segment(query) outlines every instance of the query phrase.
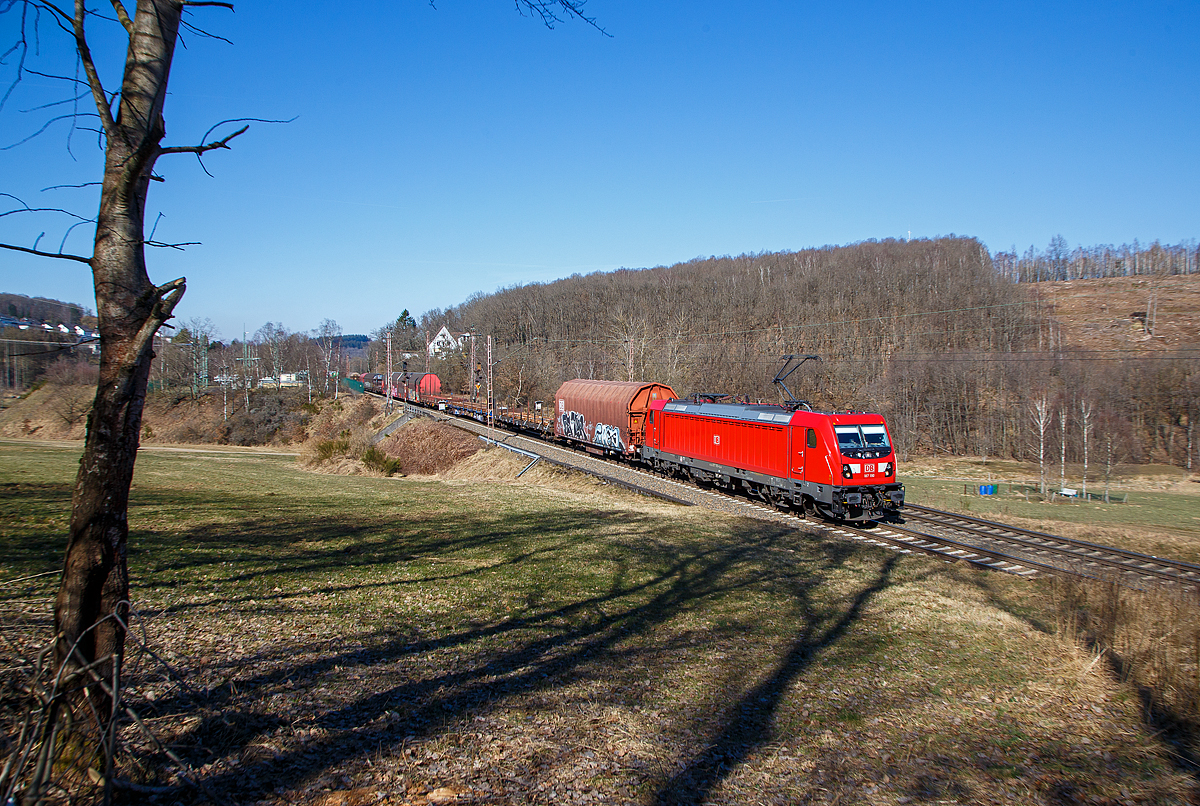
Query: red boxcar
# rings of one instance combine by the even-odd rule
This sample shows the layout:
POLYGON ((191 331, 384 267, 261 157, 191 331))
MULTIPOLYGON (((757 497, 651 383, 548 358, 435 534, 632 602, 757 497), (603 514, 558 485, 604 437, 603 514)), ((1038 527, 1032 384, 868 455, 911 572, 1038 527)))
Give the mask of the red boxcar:
POLYGON ((391 393, 394 398, 401 399, 407 395, 408 399, 415 402, 422 396, 435 396, 441 394, 441 385, 439 377, 433 373, 401 372, 394 372, 392 376, 391 393))
POLYGON ((584 444, 591 448, 622 455, 636 455, 642 443, 645 427, 646 412, 653 403, 673 399, 677 396, 668 385, 652 382, 623 382, 576 379, 563 383, 555 395, 555 434, 562 438, 584 444))

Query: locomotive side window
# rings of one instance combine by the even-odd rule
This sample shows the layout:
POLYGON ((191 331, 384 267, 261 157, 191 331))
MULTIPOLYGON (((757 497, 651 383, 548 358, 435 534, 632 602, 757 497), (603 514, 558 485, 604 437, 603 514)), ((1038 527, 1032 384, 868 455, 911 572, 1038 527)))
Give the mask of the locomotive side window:
POLYGON ((817 439, 815 430, 811 428, 807 428, 807 446, 810 448, 817 448, 817 439))
POLYGON ((654 416, 655 412, 653 409, 649 411, 649 424, 652 425, 654 424, 654 416))

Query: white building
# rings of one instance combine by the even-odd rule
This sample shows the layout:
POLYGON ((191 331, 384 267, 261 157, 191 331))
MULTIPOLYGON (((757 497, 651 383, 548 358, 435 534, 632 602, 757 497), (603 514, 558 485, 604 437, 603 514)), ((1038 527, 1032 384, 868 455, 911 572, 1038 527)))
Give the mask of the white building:
MULTIPOLYGON (((462 349, 463 341, 461 337, 457 338, 449 331, 447 327, 443 326, 428 344, 428 351, 430 356, 443 357, 448 353, 462 349)), ((462 337, 467 334, 461 334, 462 337)))

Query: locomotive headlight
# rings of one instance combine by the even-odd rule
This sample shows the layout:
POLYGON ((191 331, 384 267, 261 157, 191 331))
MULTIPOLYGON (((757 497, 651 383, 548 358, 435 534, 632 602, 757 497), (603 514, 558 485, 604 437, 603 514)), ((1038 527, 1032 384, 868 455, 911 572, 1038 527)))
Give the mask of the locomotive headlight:
POLYGON ((883 476, 891 476, 893 473, 893 463, 889 462, 884 465, 883 472, 883 476))
POLYGON ((842 470, 842 474, 843 478, 847 479, 851 479, 853 475, 851 468, 849 464, 843 464, 842 470))

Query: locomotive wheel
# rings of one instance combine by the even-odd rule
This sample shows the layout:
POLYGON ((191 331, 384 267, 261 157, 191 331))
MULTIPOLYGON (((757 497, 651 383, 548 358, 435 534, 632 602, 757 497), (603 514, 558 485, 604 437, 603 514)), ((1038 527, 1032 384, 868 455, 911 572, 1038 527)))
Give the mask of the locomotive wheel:
POLYGON ((801 512, 804 519, 815 519, 817 515, 815 504, 812 498, 806 496, 802 498, 801 512))

